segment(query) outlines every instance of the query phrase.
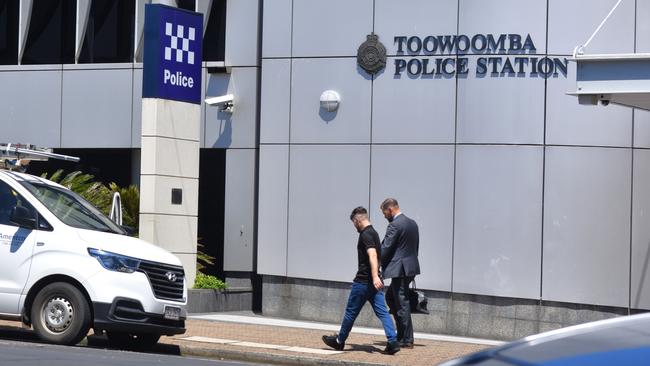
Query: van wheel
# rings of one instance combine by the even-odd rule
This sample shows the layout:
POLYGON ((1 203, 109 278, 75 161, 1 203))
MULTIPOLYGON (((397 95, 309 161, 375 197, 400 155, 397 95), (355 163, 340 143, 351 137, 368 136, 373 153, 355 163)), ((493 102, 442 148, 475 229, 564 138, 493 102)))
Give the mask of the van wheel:
POLYGON ((89 305, 84 296, 76 287, 67 283, 59 282, 47 285, 39 291, 34 300, 31 310, 31 318, 35 332, 41 340, 52 343, 68 345, 75 345, 85 337, 89 331, 91 316, 89 305))
POLYGON ((157 334, 143 333, 131 333, 123 332, 107 331, 106 333, 109 343, 113 347, 126 349, 145 350, 150 349, 156 345, 162 335, 157 334))

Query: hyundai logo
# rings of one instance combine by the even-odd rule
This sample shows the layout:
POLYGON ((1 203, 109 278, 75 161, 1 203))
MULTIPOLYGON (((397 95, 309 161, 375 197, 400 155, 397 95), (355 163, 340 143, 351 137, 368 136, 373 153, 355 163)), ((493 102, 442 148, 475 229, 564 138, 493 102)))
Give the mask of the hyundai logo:
POLYGON ((166 271, 165 276, 169 282, 176 282, 177 278, 177 275, 175 273, 171 272, 167 272, 166 271))

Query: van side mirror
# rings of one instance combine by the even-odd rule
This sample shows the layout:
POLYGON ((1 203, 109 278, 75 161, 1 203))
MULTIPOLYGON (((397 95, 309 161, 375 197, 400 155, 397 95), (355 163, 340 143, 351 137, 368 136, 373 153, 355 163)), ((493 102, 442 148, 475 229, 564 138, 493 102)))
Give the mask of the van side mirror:
POLYGON ((22 227, 30 229, 36 229, 36 217, 26 208, 21 206, 17 206, 12 209, 11 217, 10 218, 10 222, 22 227))

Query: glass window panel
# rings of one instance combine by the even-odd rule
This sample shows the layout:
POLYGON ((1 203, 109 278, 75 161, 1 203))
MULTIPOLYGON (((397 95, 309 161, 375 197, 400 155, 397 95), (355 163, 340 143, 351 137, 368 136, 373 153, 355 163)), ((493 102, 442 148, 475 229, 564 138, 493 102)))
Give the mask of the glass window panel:
POLYGON ((224 61, 225 47, 226 12, 226 0, 213 0, 207 26, 203 41, 203 61, 224 61))
POLYGON ((187 10, 191 11, 195 11, 196 7, 196 3, 195 0, 177 0, 177 4, 178 8, 187 10))
POLYGON ((79 59, 79 63, 102 63, 131 62, 133 57, 135 2, 131 0, 93 0, 82 48, 79 59))
POLYGON ((19 9, 18 0, 0 0, 0 64, 6 65, 17 64, 18 44, 18 25, 19 9))
POLYGON ((74 63, 75 42, 76 0, 34 0, 25 49, 22 60, 22 64, 51 64, 74 63))

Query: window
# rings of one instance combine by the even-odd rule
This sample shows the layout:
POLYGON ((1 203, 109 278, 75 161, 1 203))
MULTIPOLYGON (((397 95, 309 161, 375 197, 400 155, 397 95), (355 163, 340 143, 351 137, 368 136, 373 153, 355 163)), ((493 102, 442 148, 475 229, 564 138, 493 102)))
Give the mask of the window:
POLYGON ((90 11, 82 48, 79 59, 79 63, 102 63, 131 62, 133 58, 135 4, 134 0, 93 0, 90 11))
POLYGON ((12 188, 4 182, 0 181, 0 224, 2 225, 19 226, 16 224, 11 222, 11 218, 13 213, 17 207, 23 208, 27 210, 36 221, 36 210, 21 196, 12 188))
POLYGON ((226 19, 226 0, 214 0, 211 7, 206 30, 203 40, 203 61, 224 61, 225 57, 225 41, 226 19))
POLYGON ((64 223, 68 225, 76 228, 99 231, 120 234, 126 234, 120 227, 104 215, 96 208, 80 196, 73 192, 48 184, 23 181, 22 185, 26 188, 51 212, 60 220, 64 223))
POLYGON ((196 7, 196 3, 195 0, 177 0, 177 4, 178 8, 187 10, 191 11, 195 11, 196 7))
POLYGON ((76 0, 34 0, 32 10, 26 44, 22 60, 22 64, 52 64, 75 63, 75 40, 76 0))
POLYGON ((18 30, 19 8, 19 0, 0 0, 0 64, 5 65, 17 64, 18 52, 18 30))

